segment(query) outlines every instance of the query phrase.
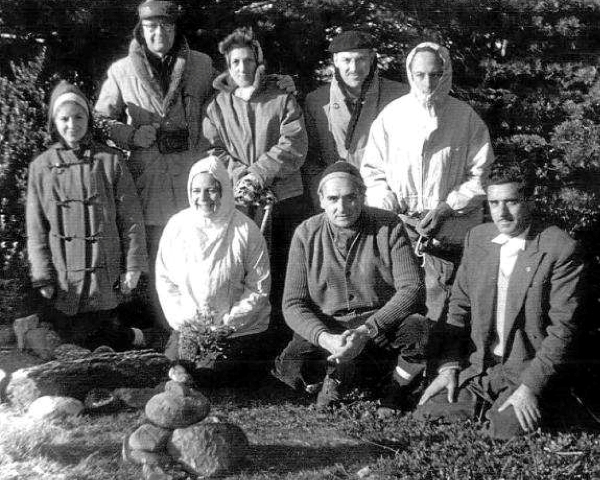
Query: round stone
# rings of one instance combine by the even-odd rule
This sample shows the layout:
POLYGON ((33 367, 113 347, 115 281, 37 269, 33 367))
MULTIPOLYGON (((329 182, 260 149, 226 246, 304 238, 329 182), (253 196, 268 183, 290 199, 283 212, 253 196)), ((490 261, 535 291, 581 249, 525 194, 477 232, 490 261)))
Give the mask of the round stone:
POLYGON ((84 408, 83 402, 71 397, 49 396, 42 396, 33 401, 29 407, 28 414, 33 418, 40 420, 50 420, 59 419, 70 416, 75 416, 81 413, 84 408))
POLYGON ((129 438, 129 445, 132 449, 149 451, 152 452, 162 451, 166 445, 167 441, 171 434, 171 430, 166 429, 150 424, 143 424, 138 429, 133 432, 129 438))
POLYGON ((170 380, 165 384, 164 391, 172 394, 177 396, 190 397, 197 397, 199 398, 204 397, 202 393, 192 387, 188 384, 183 383, 172 380, 170 380))
POLYGON ((53 359, 55 349, 62 343, 57 333, 52 330, 45 328, 39 327, 30 330, 25 333, 25 344, 26 348, 32 351, 43 360, 47 361, 53 359))
POLYGON ((189 427, 175 430, 172 435, 167 446, 168 451, 172 458, 181 464, 186 471, 200 477, 206 477, 226 474, 239 468, 248 451, 248 440, 242 429, 232 424, 226 423, 207 423, 203 422, 189 427))
POLYGON ((171 429, 186 427, 194 424, 205 418, 209 414, 210 406, 208 399, 202 395, 193 397, 184 397, 172 394, 168 392, 164 392, 156 395, 151 398, 146 405, 145 410, 146 415, 149 420, 156 425, 164 428, 171 429))
POLYGON ((122 457, 124 461, 139 465, 161 466, 169 462, 169 458, 165 453, 149 452, 150 451, 132 449, 129 445, 129 435, 124 437, 122 444, 122 457))

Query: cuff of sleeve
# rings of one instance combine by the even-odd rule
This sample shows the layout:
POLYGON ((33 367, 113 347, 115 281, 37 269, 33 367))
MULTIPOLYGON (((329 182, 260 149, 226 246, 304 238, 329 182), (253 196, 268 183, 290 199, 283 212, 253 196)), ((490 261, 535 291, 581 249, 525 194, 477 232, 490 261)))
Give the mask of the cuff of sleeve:
POLYGON ((450 208, 456 212, 465 208, 469 203, 471 199, 464 196, 457 192, 451 192, 446 199, 445 202, 450 208))
POLYGON ((536 379, 534 374, 530 373, 532 372, 524 371, 520 379, 522 384, 526 385, 531 391, 531 392, 537 396, 541 395, 545 385, 545 382, 536 379))
POLYGON ((312 344, 316 346, 320 346, 318 342, 319 336, 323 333, 327 332, 327 330, 325 327, 321 327, 312 331, 308 339, 312 344))
POLYGON ((253 165, 248 168, 248 172, 252 179, 256 181, 258 185, 262 188, 265 188, 265 180, 261 174, 257 171, 257 168, 252 168, 255 166, 253 165))
POLYGON ((56 283, 51 279, 42 279, 38 280, 33 280, 31 284, 33 288, 37 288, 37 289, 48 286, 52 286, 56 283))
POLYGON ((385 348, 389 346, 390 342, 386 334, 387 332, 381 328, 377 322, 370 317, 365 323, 369 330, 371 339, 376 346, 380 348, 385 348), (371 334, 371 332, 375 332, 375 334, 371 334))
POLYGON ((460 370, 460 366, 459 366, 458 362, 451 362, 441 365, 438 369, 438 374, 440 374, 444 372, 452 370, 456 370, 456 371, 460 370))

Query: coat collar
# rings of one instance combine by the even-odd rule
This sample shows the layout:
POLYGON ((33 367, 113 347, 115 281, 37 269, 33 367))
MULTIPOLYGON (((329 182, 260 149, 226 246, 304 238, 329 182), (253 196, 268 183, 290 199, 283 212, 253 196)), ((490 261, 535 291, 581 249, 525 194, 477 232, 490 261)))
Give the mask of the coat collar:
MULTIPOLYGON (((245 98, 239 97, 248 102, 253 97, 266 89, 268 79, 264 65, 259 65, 256 70, 254 82, 251 88, 250 95, 245 98)), ((238 87, 227 70, 216 77, 213 81, 213 88, 219 91, 230 93, 234 93, 238 87)))
POLYGON ((186 39, 182 37, 176 52, 174 53, 175 59, 173 70, 170 77, 169 88, 164 98, 161 89, 159 82, 155 77, 143 47, 135 37, 131 42, 129 50, 129 56, 133 64, 134 69, 137 75, 148 90, 158 99, 162 100, 163 115, 165 115, 175 103, 183 87, 183 81, 186 70, 186 65, 189 60, 190 52, 186 39))

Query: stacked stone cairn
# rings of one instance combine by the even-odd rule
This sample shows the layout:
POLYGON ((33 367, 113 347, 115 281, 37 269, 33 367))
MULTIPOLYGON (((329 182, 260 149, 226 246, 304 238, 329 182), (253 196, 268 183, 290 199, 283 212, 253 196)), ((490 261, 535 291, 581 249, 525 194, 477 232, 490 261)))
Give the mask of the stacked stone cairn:
POLYGON ((166 480, 173 478, 162 469, 171 462, 177 463, 187 472, 200 477, 220 476, 235 470, 240 466, 248 450, 248 440, 242 429, 235 425, 222 421, 214 415, 209 417, 210 409, 209 400, 195 388, 193 382, 183 367, 176 365, 169 370, 170 380, 165 384, 164 391, 153 396, 145 405, 145 413, 148 421, 123 439, 123 460, 142 465, 145 478, 149 480, 166 480))

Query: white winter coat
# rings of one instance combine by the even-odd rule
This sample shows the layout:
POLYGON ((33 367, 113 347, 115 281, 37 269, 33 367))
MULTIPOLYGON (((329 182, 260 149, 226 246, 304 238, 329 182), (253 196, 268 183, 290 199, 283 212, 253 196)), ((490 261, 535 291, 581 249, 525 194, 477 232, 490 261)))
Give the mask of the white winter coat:
POLYGON ((484 184, 493 156, 488 129, 476 112, 468 104, 449 96, 452 79, 452 71, 448 50, 434 43, 423 43, 413 49, 407 58, 407 73, 411 89, 410 93, 390 103, 374 121, 371 128, 360 171, 367 187, 367 204, 394 211, 399 211, 399 201, 403 200, 407 204, 409 214, 418 213, 435 208, 443 201, 456 211, 469 210, 480 205, 484 191, 484 184), (410 69, 410 65, 415 54, 424 47, 434 48, 443 59, 444 71, 437 88, 431 95, 425 95, 416 88, 410 69))
POLYGON ((208 157, 194 164, 190 172, 187 189, 190 207, 174 215, 166 225, 160 243, 156 263, 156 286, 163 311, 170 326, 175 330, 179 330, 183 323, 194 319, 198 311, 212 310, 215 314, 216 325, 224 324, 234 328, 233 337, 259 333, 268 328, 270 310, 269 296, 270 288, 270 269, 266 243, 260 231, 253 221, 235 209, 232 187, 226 169, 216 157, 208 157), (211 173, 220 183, 222 192, 221 204, 214 214, 207 216, 197 211, 190 198, 190 188, 193 177, 203 172, 211 173))

